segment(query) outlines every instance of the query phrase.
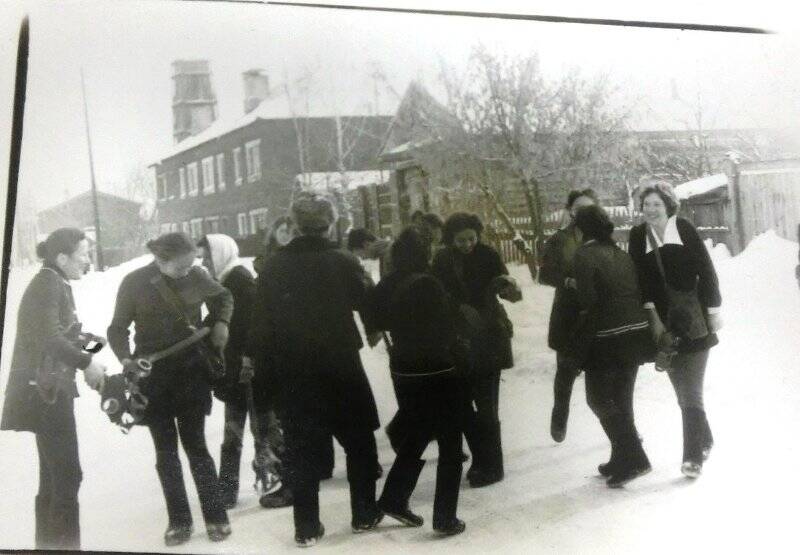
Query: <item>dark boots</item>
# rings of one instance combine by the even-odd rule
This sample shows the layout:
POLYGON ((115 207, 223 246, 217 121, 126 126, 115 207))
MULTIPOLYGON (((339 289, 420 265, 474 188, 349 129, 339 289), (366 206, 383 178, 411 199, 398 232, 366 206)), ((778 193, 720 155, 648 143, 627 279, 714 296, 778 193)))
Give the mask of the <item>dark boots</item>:
POLYGON ((683 462, 681 468, 682 473, 689 478, 698 478, 702 472, 703 462, 707 459, 713 444, 713 439, 706 415, 704 410, 695 408, 683 408, 682 412, 683 430, 683 462))
POLYGON ((624 415, 619 414, 601 419, 601 423, 612 444, 612 451, 611 466, 609 470, 611 474, 607 481, 607 485, 612 488, 619 488, 632 480, 650 472, 651 465, 642 447, 641 442, 632 421, 624 415))
POLYGON ((479 444, 473 452, 473 464, 467 476, 471 486, 475 488, 488 486, 501 481, 504 477, 504 469, 501 433, 501 425, 499 421, 489 422, 477 421, 476 427, 479 444))
POLYGON ((79 505, 77 501, 57 501, 51 504, 50 499, 37 495, 35 502, 35 545, 37 549, 49 549, 80 550, 79 505))
POLYGON ((223 444, 221 449, 219 482, 223 503, 226 509, 232 508, 237 504, 239 488, 239 474, 241 458, 241 448, 237 446, 228 446, 223 444))
POLYGON ((556 406, 552 409, 551 418, 550 434, 553 440, 559 443, 563 442, 566 436, 568 418, 569 414, 569 407, 564 407, 556 406))
POLYGON ((407 526, 419 527, 423 525, 423 518, 411 512, 408 506, 409 499, 415 488, 425 461, 420 459, 412 460, 405 458, 401 455, 395 461, 388 474, 382 495, 378 502, 378 507, 382 512, 407 526))

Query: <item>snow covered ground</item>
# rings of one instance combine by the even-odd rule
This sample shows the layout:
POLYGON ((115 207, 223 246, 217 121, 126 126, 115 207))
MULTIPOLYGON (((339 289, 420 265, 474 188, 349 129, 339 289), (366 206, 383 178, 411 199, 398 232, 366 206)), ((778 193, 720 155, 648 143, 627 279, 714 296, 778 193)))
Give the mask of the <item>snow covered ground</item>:
MULTIPOLYGON (((434 539, 429 526, 435 475, 436 448, 429 448, 428 461, 411 504, 427 518, 424 529, 404 529, 387 520, 374 533, 352 536, 343 455, 337 445, 337 466, 332 480, 322 483, 321 516, 328 533, 315 551, 358 553, 476 552, 647 553, 744 552, 796 552, 796 502, 800 489, 800 453, 795 439, 800 421, 800 296, 794 276, 798 245, 769 233, 757 238, 738 258, 718 257, 725 323, 720 345, 712 351, 706 382, 707 409, 717 444, 701 478, 693 483, 680 475, 681 439, 680 413, 667 378, 649 366, 642 367, 636 390, 636 418, 655 471, 620 490, 609 490, 596 474, 596 465, 608 458, 608 444, 596 420, 586 406, 582 377, 576 383, 566 443, 556 444, 548 437, 554 357, 545 344, 552 290, 532 283, 523 266, 512 269, 526 290, 524 302, 507 306, 515 326, 516 368, 505 372, 500 396, 507 479, 494 487, 473 490, 464 484, 458 512, 467 523, 467 533, 450 539, 434 539)), ((154 468, 154 455, 147 430, 138 428, 125 437, 99 412, 97 395, 82 384, 77 410, 84 481, 80 493, 84 550, 165 551, 161 539, 166 523, 164 505, 154 468)), ((243 463, 240 505, 230 512, 234 533, 227 542, 212 545, 204 535, 193 485, 189 485, 197 531, 189 543, 169 551, 203 553, 274 553, 294 550, 291 509, 263 510, 248 485, 253 475, 243 463)), ((36 452, 32 434, 0 433, 0 548, 31 549, 33 540, 33 501, 37 480, 36 452)), ((74 284, 78 309, 87 330, 103 333, 109 321, 119 279, 147 259, 141 259, 101 274, 91 274, 74 284)), ((382 347, 361 351, 384 424, 396 408, 382 347)), ((2 379, 5 383, 18 299, 35 269, 14 271, 10 285, 2 379)), ((211 452, 218 461, 223 414, 217 403, 206 427, 211 452)), ((394 457, 381 430, 377 435, 380 459, 387 471, 394 457)), ((117 371, 111 352, 100 354, 117 371)), ((252 444, 245 447, 244 462, 252 457, 252 444)))

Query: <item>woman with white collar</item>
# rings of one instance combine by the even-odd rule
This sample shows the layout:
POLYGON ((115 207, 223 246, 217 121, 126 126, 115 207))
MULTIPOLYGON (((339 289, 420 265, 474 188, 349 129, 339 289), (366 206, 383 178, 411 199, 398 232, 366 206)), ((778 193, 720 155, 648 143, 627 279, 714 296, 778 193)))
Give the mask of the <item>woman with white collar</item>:
POLYGON ((646 221, 630 230, 629 251, 636 265, 653 337, 664 353, 674 353, 666 369, 675 390, 682 413, 684 438, 682 473, 691 478, 697 478, 702 473, 702 465, 713 445, 713 439, 706 415, 703 398, 703 381, 710 348, 718 343, 716 333, 722 326, 719 310, 721 302, 718 280, 712 261, 697 231, 690 222, 677 216, 679 202, 671 186, 663 181, 643 188, 639 195, 640 208, 646 221))

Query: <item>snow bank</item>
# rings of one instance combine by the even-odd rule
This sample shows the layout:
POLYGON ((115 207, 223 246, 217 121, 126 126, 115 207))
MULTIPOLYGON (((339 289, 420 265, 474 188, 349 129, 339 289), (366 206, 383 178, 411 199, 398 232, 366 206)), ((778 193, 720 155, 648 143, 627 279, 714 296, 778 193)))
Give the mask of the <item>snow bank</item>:
POLYGON ((684 183, 675 187, 674 191, 679 199, 683 200, 694 196, 698 196, 709 192, 721 187, 727 186, 728 182, 727 175, 723 173, 707 176, 684 183))

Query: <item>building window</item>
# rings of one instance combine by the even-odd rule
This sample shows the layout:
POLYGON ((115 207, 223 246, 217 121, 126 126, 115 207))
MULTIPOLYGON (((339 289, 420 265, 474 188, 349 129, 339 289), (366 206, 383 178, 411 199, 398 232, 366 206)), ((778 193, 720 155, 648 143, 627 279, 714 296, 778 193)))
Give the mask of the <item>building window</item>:
POLYGON ((220 191, 225 189, 225 157, 224 152, 216 155, 217 186, 220 191))
POLYGON ((203 234, 203 218, 195 218, 190 221, 190 233, 191 237, 195 240, 199 240, 203 234))
POLYGON ((179 170, 179 194, 182 199, 186 197, 186 169, 182 166, 179 170))
POLYGON ((253 182, 261 177, 260 152, 260 140, 258 139, 247 143, 246 142, 245 149, 247 176, 249 182, 253 182))
POLYGON ((219 224, 219 216, 212 216, 205 219, 205 225, 206 233, 220 233, 219 224))
POLYGON ((180 225, 176 222, 171 224, 170 229, 171 232, 176 232, 180 231, 179 226, 180 225))
POLYGON ((241 152, 241 148, 238 147, 233 149, 234 172, 235 180, 235 185, 242 185, 242 173, 241 152))
POLYGON ((164 174, 158 174, 157 177, 157 198, 160 200, 167 200, 167 183, 164 174))
POLYGON ((191 230, 190 223, 189 221, 183 221, 181 224, 181 231, 186 234, 189 235, 191 234, 191 230))
POLYGON ((224 215, 220 217, 219 232, 224 234, 228 234, 229 232, 229 226, 228 217, 224 215))
POLYGON ((198 196, 198 166, 196 161, 187 165, 187 173, 188 195, 191 196, 198 196))
POLYGON ((169 233, 171 228, 171 224, 169 223, 161 223, 159 227, 159 234, 162 235, 166 233, 169 233))
POLYGON ((213 157, 207 157, 202 160, 203 188, 203 195, 214 194, 214 176, 213 157))
POLYGON ((237 214, 238 234, 240 236, 248 236, 248 224, 247 215, 244 213, 237 214))
POLYGON ((267 208, 259 208, 249 212, 250 222, 250 230, 251 234, 256 234, 260 230, 267 228, 267 208))

